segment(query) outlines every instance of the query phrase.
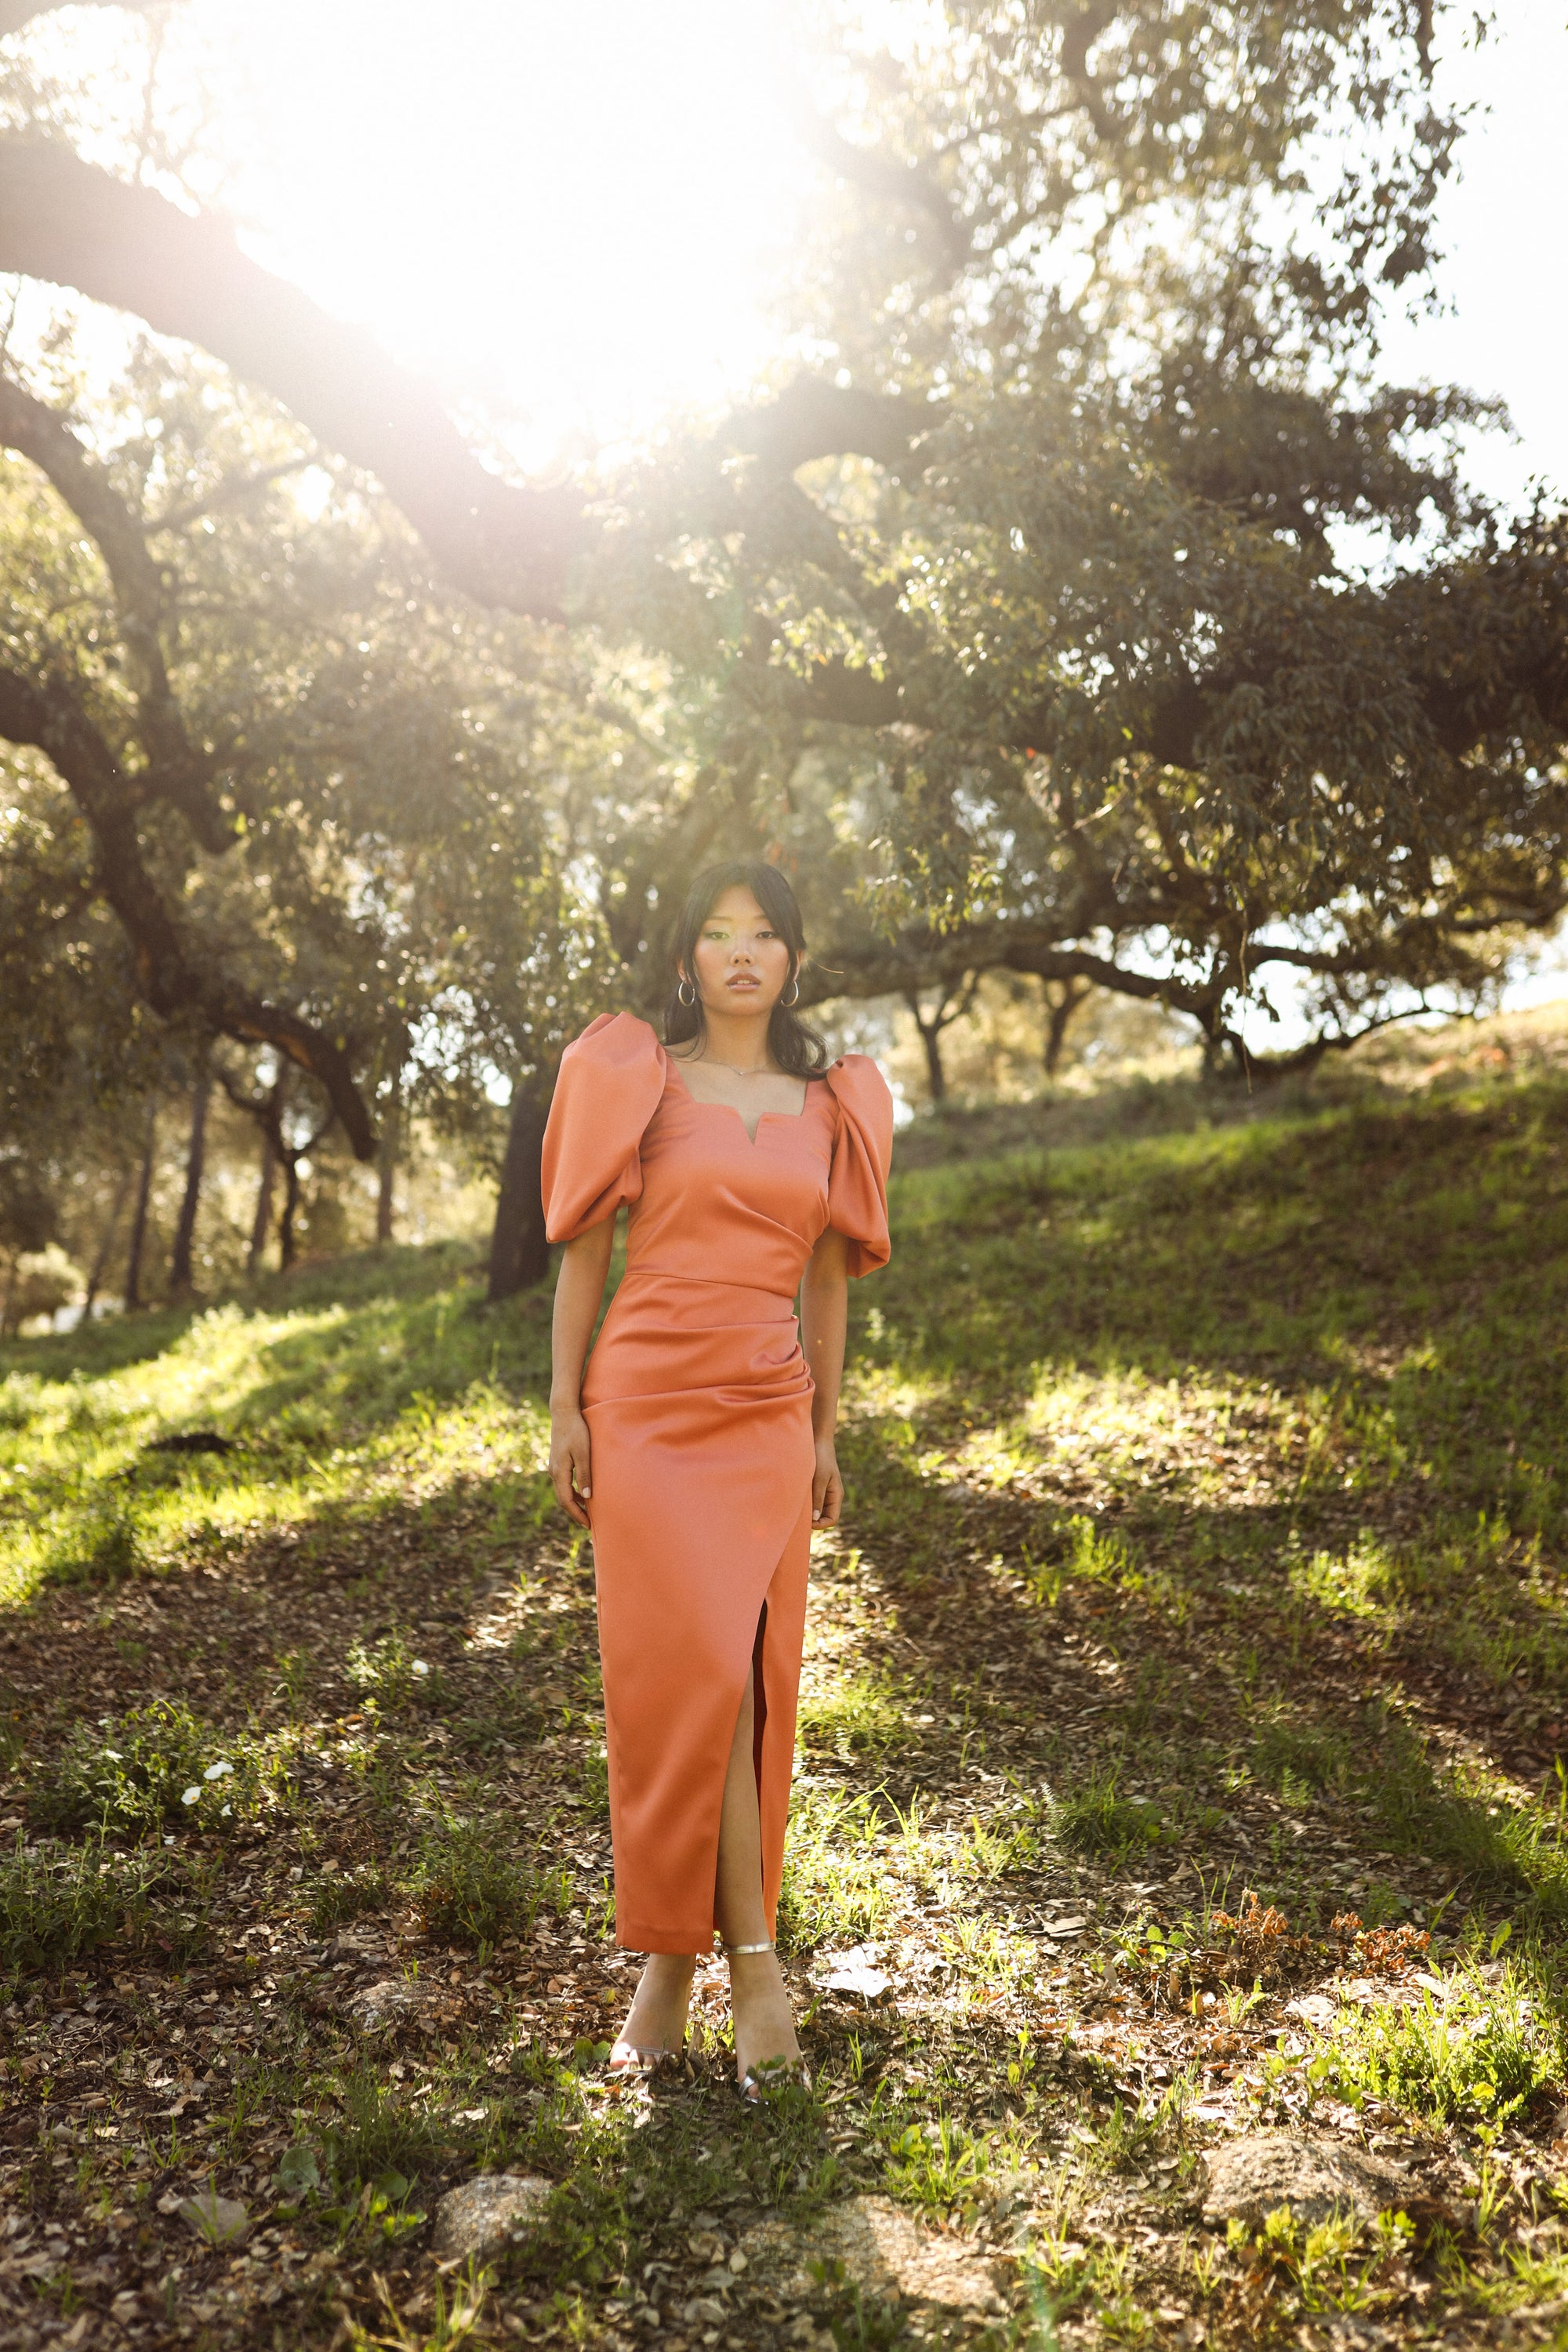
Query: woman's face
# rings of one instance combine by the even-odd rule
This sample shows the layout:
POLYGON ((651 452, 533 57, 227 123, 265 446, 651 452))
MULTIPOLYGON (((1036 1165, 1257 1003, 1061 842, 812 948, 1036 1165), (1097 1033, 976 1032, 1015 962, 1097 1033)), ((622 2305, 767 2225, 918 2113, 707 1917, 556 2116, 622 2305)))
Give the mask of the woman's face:
POLYGON ((706 1009, 724 1013, 769 1013, 785 989, 790 974, 790 951, 784 935, 773 926, 749 887, 735 885, 714 900, 694 948, 695 982, 706 1009))

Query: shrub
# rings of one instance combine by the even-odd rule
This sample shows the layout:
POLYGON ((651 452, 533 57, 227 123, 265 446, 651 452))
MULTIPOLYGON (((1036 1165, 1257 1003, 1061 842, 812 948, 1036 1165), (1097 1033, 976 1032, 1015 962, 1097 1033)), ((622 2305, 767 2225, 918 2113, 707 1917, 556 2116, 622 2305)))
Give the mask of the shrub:
POLYGON ((51 1969, 127 1934, 134 1934, 146 1915, 148 1881, 155 1865, 149 1857, 118 1855, 104 1849, 101 1840, 81 1846, 26 1845, 19 1832, 13 1851, 0 1862, 0 1971, 51 1969))
POLYGON ((77 1727, 44 1786, 31 1796, 28 1811, 36 1824, 62 1832, 93 1825, 145 1833, 175 1821, 213 1830, 256 1810, 262 1785, 258 1760, 249 1741, 226 1739, 200 1721, 183 1702, 158 1699, 96 1727, 77 1727))
POLYGON ((526 1934, 543 1907, 563 1913, 570 1904, 571 1882, 564 1870, 543 1874, 515 1863, 498 1844, 494 1824, 449 1817, 423 1841, 409 1887, 420 1922, 432 1937, 470 1945, 492 1945, 507 1935, 526 1934))
POLYGON ((1119 1858, 1163 1841, 1165 1834, 1163 1820, 1152 1805, 1120 1796, 1116 1772, 1093 1773, 1088 1780, 1055 1801, 1049 1822, 1057 1839, 1071 1851, 1085 1854, 1110 1854, 1119 1858))
POLYGON ((369 1646, 355 1642, 347 1653, 345 1675, 352 1686, 383 1709, 402 1709, 416 1700, 426 1705, 437 1704, 443 1693, 439 1675, 433 1673, 425 1660, 416 1656, 405 1631, 395 1629, 369 1646))
POLYGON ((340 2184, 373 2180, 392 2171, 413 2176, 429 2158, 438 2140, 436 2125, 424 2110, 403 2104, 374 2064, 361 2064, 342 2078, 339 2092, 341 2120, 324 2136, 329 2159, 340 2184))
POLYGON ((323 1936, 348 1921, 381 1908, 387 1899, 388 1888, 384 1875, 379 1868, 370 1864, 350 1873, 321 1875, 310 1888, 310 1925, 315 1935, 323 1936))
POLYGON ((1325 2082, 1357 2104, 1369 2095, 1437 2122, 1482 2121, 1500 2126, 1514 2116, 1537 2091, 1561 2080, 1564 2056, 1563 2024, 1527 1989, 1516 1970, 1508 1965, 1490 1986, 1474 1967, 1454 1972, 1445 1996, 1424 1990, 1415 2003, 1388 2002, 1339 2021, 1328 2047, 1315 2065, 1325 2082))
POLYGON ((117 1498, 99 1505, 58 1538, 51 1547, 46 1573, 54 1582, 75 1585, 112 1586, 124 1581, 144 1565, 136 1523, 123 1501, 117 1498))

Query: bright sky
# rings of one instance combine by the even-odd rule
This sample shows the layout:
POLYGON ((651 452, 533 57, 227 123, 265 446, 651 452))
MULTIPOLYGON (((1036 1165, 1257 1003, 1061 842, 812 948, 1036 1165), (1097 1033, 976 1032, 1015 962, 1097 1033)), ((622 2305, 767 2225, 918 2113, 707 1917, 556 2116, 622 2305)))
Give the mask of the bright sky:
POLYGON ((1439 61, 1440 87, 1447 99, 1467 95, 1486 109, 1461 145, 1461 179, 1444 193, 1439 217, 1447 253, 1440 278, 1453 306, 1449 316, 1400 326, 1389 338, 1389 372, 1401 377, 1458 383, 1508 401, 1520 443, 1477 452, 1473 470, 1486 488, 1516 497, 1531 478, 1542 476, 1568 490, 1568 312, 1561 298, 1561 255, 1568 215, 1563 169, 1563 117, 1568 101, 1568 8, 1563 0, 1500 0, 1500 32, 1478 51, 1454 48, 1439 61))
POLYGON ((337 313, 366 321, 398 355, 428 369, 449 390, 511 413, 519 455, 549 454, 569 429, 612 438, 685 403, 709 404, 744 385, 764 362, 769 341, 763 305, 805 165, 778 107, 777 19, 768 0, 444 0, 439 9, 402 0, 194 0, 215 54, 234 56, 261 135, 258 167, 236 195, 266 233, 247 242, 337 313))
MULTIPOLYGON (((778 101, 784 76, 783 0, 192 0, 207 55, 236 61, 216 94, 226 108, 244 92, 260 133, 258 165, 237 195, 262 229, 251 247, 447 386, 514 413, 521 455, 578 427, 612 438, 675 405, 707 403, 744 387, 772 349, 766 289, 790 234, 794 194, 805 167, 778 101)), ((1536 471, 1568 484, 1568 317, 1552 287, 1563 215, 1560 138, 1568 79, 1568 10, 1562 0, 1502 0, 1503 30, 1478 52, 1453 45, 1438 65, 1447 94, 1471 97, 1486 109, 1464 147, 1463 178, 1442 205, 1452 317, 1393 329, 1392 372, 1464 383, 1509 400, 1523 445, 1477 456, 1488 485, 1514 492, 1536 471)))

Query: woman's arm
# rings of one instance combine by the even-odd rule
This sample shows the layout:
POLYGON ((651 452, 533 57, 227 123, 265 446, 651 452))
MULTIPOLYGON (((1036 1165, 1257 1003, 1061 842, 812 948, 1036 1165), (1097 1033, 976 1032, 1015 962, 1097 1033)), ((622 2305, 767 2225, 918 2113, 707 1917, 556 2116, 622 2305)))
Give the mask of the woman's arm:
POLYGON ((843 1498, 843 1483, 836 1459, 835 1433, 846 1344, 848 1244, 843 1235, 830 1228, 823 1233, 803 1275, 801 1292, 802 1346, 815 1385, 812 1417, 816 1455, 812 1495, 814 1525, 831 1526, 837 1522, 843 1498))
POLYGON ((549 1473, 559 1501, 573 1521, 586 1528, 591 1523, 580 1499, 591 1498, 590 1439, 580 1402, 582 1376, 611 1257, 615 1223, 614 1215, 605 1218, 564 1246, 558 1276, 552 1316, 552 1375, 550 1399, 551 1430, 549 1473))

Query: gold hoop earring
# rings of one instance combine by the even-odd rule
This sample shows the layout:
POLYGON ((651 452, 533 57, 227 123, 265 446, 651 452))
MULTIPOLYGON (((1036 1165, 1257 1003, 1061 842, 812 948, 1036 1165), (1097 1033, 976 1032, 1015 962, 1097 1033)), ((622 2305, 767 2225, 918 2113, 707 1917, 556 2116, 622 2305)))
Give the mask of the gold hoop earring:
POLYGON ((678 983, 678 998, 681 1004, 689 1007, 696 1003, 696 992, 683 976, 678 983))

